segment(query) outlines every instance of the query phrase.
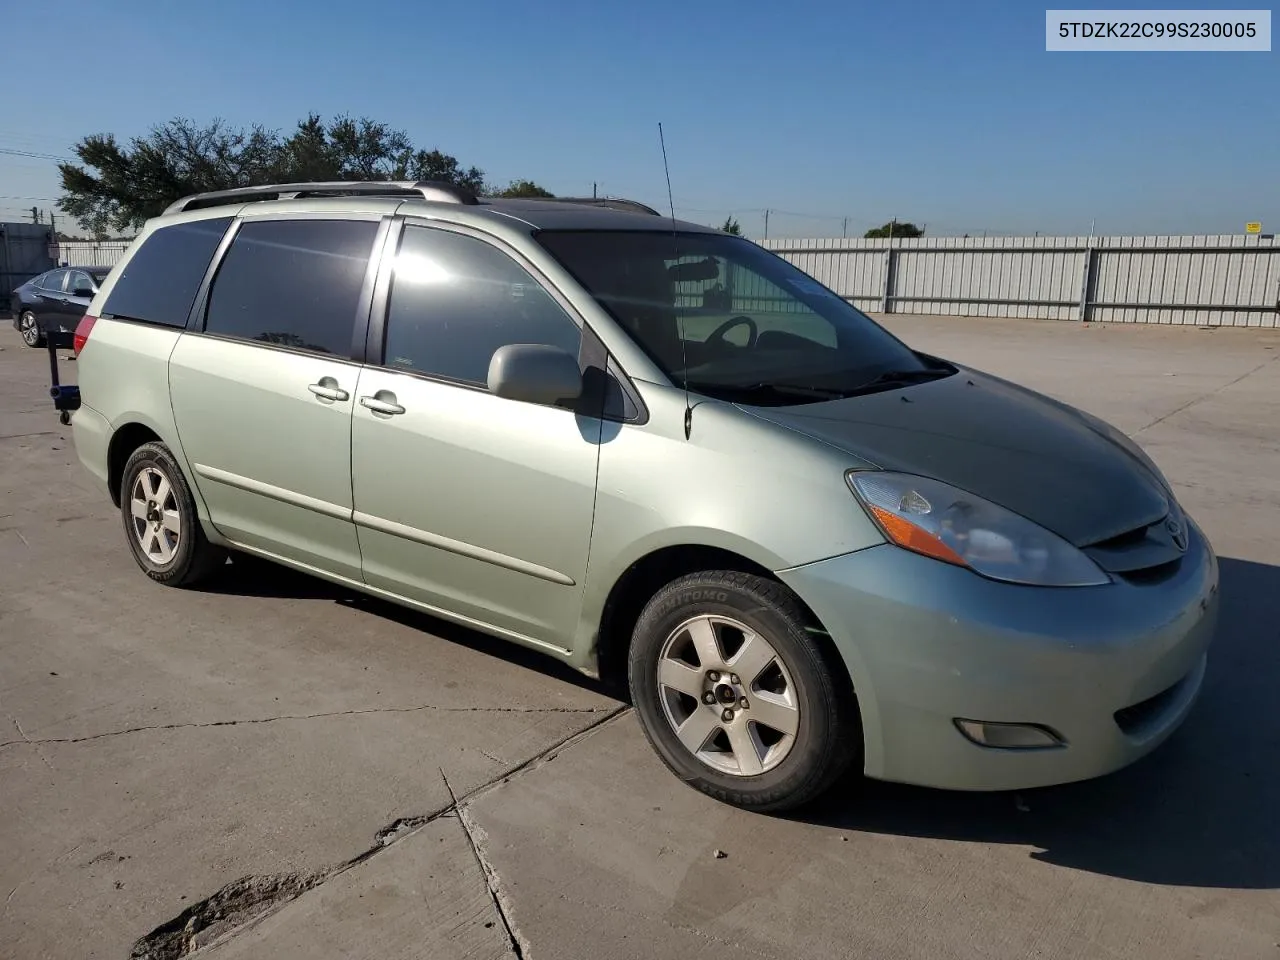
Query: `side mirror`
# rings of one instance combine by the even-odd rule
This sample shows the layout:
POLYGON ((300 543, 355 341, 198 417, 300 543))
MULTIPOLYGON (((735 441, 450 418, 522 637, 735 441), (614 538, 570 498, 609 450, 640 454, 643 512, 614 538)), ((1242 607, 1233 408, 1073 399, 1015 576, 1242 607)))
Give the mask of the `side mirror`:
POLYGON ((581 395, 583 383, 577 359, 561 348, 538 344, 509 344, 498 349, 492 356, 488 370, 487 383, 490 392, 497 396, 530 403, 552 405, 561 401, 575 399, 581 395))
POLYGON ((74 292, 73 296, 92 299, 95 295, 95 293, 91 287, 77 287, 74 292))

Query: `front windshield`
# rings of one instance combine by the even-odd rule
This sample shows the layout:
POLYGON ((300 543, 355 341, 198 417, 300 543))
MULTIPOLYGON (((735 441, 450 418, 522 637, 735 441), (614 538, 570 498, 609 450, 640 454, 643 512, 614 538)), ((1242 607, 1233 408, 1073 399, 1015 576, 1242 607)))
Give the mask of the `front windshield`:
POLYGON ((792 265, 744 239, 725 234, 669 233, 650 231, 544 231, 536 238, 611 314, 673 382, 714 398, 760 404, 792 404, 837 398, 864 389, 870 382, 930 373, 926 363, 869 318, 792 265))

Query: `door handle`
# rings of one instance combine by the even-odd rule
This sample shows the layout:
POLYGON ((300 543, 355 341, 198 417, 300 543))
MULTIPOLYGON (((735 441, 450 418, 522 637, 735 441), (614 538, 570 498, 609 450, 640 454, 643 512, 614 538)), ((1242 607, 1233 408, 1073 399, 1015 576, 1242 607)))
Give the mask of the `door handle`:
POLYGON ((331 377, 322 377, 319 382, 308 385, 308 390, 321 399, 332 401, 346 401, 349 397, 349 393, 339 387, 337 381, 331 377))
POLYGON ((405 413, 405 408, 397 403, 394 393, 383 390, 372 396, 361 396, 359 400, 360 404, 377 414, 390 415, 396 415, 405 413))

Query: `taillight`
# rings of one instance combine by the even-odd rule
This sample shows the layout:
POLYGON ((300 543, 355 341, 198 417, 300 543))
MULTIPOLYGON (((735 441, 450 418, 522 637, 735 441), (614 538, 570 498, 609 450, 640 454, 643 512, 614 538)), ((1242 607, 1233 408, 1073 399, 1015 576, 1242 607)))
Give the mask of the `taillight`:
POLYGON ((91 315, 86 314, 79 322, 74 332, 73 339, 73 351, 77 356, 86 344, 97 318, 91 315))

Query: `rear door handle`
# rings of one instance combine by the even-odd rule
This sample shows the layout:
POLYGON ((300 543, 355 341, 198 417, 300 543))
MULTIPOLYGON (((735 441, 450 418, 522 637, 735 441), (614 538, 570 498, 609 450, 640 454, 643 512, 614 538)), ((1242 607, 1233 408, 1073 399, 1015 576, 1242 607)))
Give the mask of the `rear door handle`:
POLYGON ((372 396, 360 396, 359 403, 363 406, 378 414, 391 415, 405 414, 405 408, 397 403, 394 393, 383 390, 372 396))
POLYGON ((318 383, 308 384, 308 390, 321 399, 332 401, 346 401, 349 397, 349 393, 341 388, 333 377, 322 377, 318 383))

